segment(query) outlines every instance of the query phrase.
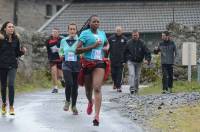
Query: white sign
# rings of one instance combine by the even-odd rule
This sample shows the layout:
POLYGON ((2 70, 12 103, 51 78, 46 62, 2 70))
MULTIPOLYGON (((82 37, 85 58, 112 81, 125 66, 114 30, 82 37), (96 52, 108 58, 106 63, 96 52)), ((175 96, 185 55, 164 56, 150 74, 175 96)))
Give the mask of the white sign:
POLYGON ((182 65, 196 65, 196 60, 197 62, 196 57, 196 42, 184 42, 182 48, 182 65))

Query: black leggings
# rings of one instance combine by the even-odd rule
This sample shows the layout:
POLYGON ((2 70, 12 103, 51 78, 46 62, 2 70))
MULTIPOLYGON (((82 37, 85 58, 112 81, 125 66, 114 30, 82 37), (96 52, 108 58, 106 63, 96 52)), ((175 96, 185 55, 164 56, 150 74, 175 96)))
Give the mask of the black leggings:
POLYGON ((9 105, 12 106, 13 106, 14 102, 14 85, 16 74, 16 68, 11 68, 13 69, 0 69, 0 76, 1 86, 1 90, 2 102, 5 103, 6 103, 6 96, 7 86, 8 84, 9 93, 9 105), (8 80, 8 83, 7 82, 8 80))
POLYGON ((70 102, 70 96, 72 100, 72 107, 76 105, 78 93, 78 83, 77 81, 79 72, 72 72, 68 70, 63 70, 64 78, 66 84, 65 91, 66 101, 70 102))

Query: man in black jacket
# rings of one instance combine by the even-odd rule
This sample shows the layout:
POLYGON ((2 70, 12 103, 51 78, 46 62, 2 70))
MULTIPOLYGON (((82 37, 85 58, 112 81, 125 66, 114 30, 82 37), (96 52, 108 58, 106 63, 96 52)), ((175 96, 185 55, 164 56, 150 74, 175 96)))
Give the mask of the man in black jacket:
POLYGON ((173 66, 175 58, 177 54, 176 46, 174 42, 171 40, 170 39, 170 35, 168 31, 166 31, 162 33, 162 40, 163 40, 160 44, 159 42, 159 46, 154 49, 154 53, 157 54, 159 52, 161 52, 161 56, 162 72, 163 76, 162 78, 163 92, 162 92, 163 94, 167 93, 171 93, 172 92, 173 82, 173 66))
POLYGON ((110 53, 111 67, 111 71, 112 79, 114 83, 113 89, 114 88, 115 90, 116 88, 118 92, 121 92, 122 78, 123 64, 122 66, 123 55, 123 51, 127 42, 127 38, 123 35, 123 31, 122 27, 118 26, 116 28, 116 34, 112 35, 108 40, 110 45, 110 50, 109 48, 110 53))
POLYGON ((124 51, 124 62, 126 62, 128 63, 129 77, 130 93, 133 94, 137 94, 138 92, 140 79, 141 69, 141 65, 144 59, 145 57, 145 61, 144 61, 146 64, 150 64, 151 58, 151 54, 147 47, 145 45, 143 41, 139 39, 139 32, 135 30, 132 34, 132 39, 131 39, 128 41, 124 51))

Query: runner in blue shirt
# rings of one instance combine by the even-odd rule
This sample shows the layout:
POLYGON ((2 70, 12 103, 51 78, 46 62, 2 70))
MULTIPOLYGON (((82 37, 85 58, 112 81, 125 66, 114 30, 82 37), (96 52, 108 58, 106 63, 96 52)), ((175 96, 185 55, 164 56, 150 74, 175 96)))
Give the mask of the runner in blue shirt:
POLYGON ((78 46, 76 50, 77 54, 79 54, 83 53, 82 67, 84 76, 84 82, 86 91, 86 95, 89 102, 88 105, 87 110, 87 114, 91 114, 92 112, 93 102, 95 105, 95 116, 93 122, 94 127, 99 125, 99 116, 101 105, 102 97, 101 88, 104 78, 106 66, 107 66, 104 60, 104 52, 108 51, 109 47, 109 44, 107 40, 105 32, 99 29, 100 22, 99 17, 95 15, 90 18, 89 24, 90 28, 86 30, 85 30, 80 34, 78 46), (94 88, 94 103, 92 97, 92 96, 93 90, 94 88))
POLYGON ((66 83, 65 91, 66 101, 65 100, 64 110, 67 111, 69 110, 70 102, 70 98, 72 103, 71 105, 73 107, 71 108, 74 115, 78 115, 78 111, 76 107, 76 103, 78 94, 78 83, 77 81, 80 68, 79 60, 80 60, 78 55, 75 54, 76 49, 78 44, 77 27, 76 24, 72 23, 68 25, 68 30, 69 36, 65 38, 64 37, 61 41, 59 54, 63 61, 62 66, 63 73, 64 75, 64 79, 66 83))

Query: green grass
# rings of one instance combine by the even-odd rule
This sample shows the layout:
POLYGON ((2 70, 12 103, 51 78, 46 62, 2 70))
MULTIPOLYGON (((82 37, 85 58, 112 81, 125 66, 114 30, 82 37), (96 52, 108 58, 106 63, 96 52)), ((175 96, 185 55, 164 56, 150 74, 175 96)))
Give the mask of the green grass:
POLYGON ((17 75, 15 85, 16 89, 15 90, 17 94, 19 93, 23 93, 35 91, 41 89, 46 89, 51 87, 51 83, 48 72, 47 71, 37 70, 38 71, 34 71, 32 75, 30 76, 32 77, 26 77, 19 73, 17 73, 17 75))
POLYGON ((170 112, 166 109, 162 110, 157 116, 151 118, 149 123, 151 127, 159 129, 163 132, 199 132, 200 130, 200 104, 196 104, 198 105, 190 106, 184 106, 173 110, 169 110, 172 111, 172 112, 168 113, 170 112))
MULTIPOLYGON (((174 81, 174 85, 173 90, 174 93, 183 92, 191 92, 195 91, 200 92, 200 83, 199 83, 196 81, 189 82, 187 81, 174 81)), ((158 94, 160 94, 162 91, 162 84, 161 80, 159 80, 151 84, 149 85, 151 86, 141 89, 139 93, 140 93, 140 95, 158 94)))

